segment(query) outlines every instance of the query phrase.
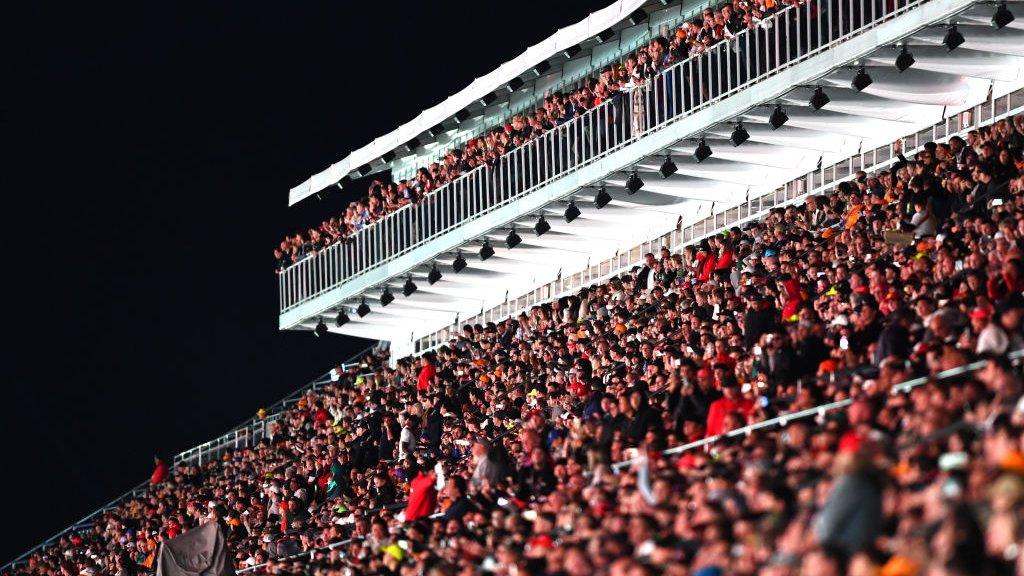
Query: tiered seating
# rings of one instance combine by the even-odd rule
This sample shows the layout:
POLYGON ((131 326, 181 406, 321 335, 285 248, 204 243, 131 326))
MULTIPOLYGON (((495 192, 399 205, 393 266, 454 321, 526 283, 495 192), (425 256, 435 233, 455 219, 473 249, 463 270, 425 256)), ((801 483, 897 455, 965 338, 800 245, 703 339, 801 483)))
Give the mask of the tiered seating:
POLYGON ((1020 554, 1024 500, 1024 408, 1021 378, 1006 353, 1024 348, 1024 181, 1021 177, 1024 117, 925 148, 881 174, 860 174, 828 195, 774 210, 766 219, 718 234, 675 255, 665 248, 631 273, 493 325, 465 327, 463 335, 423 358, 404 358, 391 370, 382 361, 369 376, 342 375, 337 383, 307 397, 272 425, 272 438, 204 466, 179 466, 154 482, 145 498, 126 502, 85 531, 36 556, 22 570, 32 574, 127 574, 149 570, 159 541, 209 521, 224 526, 239 568, 252 572, 315 571, 328 574, 703 574, 1007 574, 1024 569, 1020 554), (664 458, 663 449, 823 404, 850 399, 849 408, 718 441, 703 449, 664 458), (893 385, 960 366, 984 358, 984 369, 903 392, 893 385), (633 461, 616 472, 613 462, 633 461))

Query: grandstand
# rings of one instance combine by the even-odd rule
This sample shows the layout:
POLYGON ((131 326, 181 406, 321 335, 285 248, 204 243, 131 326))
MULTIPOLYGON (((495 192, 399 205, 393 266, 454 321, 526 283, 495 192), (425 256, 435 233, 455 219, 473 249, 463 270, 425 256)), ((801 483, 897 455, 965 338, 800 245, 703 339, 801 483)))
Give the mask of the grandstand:
POLYGON ((131 574, 152 571, 159 542, 211 521, 223 527, 238 573, 315 572, 329 574, 1024 574, 1024 382, 1024 42, 1023 3, 959 0, 694 3, 620 1, 557 34, 290 191, 291 203, 376 173, 384 206, 349 208, 358 225, 347 231, 326 225, 282 244, 278 265, 281 328, 368 337, 378 343, 227 434, 175 457, 168 469, 4 567, 3 573, 131 574))

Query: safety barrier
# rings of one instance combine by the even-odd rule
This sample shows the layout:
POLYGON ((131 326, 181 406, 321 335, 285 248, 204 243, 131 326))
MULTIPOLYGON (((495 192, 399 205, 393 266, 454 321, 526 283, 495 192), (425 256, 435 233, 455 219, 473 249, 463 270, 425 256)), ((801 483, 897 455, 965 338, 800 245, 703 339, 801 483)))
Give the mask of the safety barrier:
POLYGON ((790 6, 765 19, 761 24, 666 69, 645 84, 618 95, 502 156, 493 166, 479 167, 429 194, 417 204, 405 206, 347 238, 295 264, 278 274, 279 308, 282 313, 377 268, 482 215, 497 210, 530 192, 643 138, 677 120, 740 92, 790 67, 930 1, 914 0, 881 6, 873 1, 846 2, 834 1, 790 6))
MULTIPOLYGON (((852 179, 859 170, 870 172, 888 168, 898 160, 891 144, 864 151, 841 162, 821 167, 766 194, 749 198, 740 203, 718 207, 713 203, 709 215, 677 228, 599 263, 591 265, 579 272, 562 276, 469 318, 458 319, 450 325, 417 340, 415 350, 420 353, 436 348, 457 335, 462 325, 495 322, 524 312, 535 306, 572 294, 584 287, 602 283, 642 263, 644 253, 656 253, 663 245, 675 252, 687 245, 696 243, 727 228, 763 218, 771 209, 802 201, 809 196, 825 193, 840 182, 852 179)), ((966 136, 969 131, 1024 112, 1024 88, 998 97, 990 94, 986 102, 952 113, 942 121, 906 137, 904 147, 905 155, 911 155, 921 149, 926 142, 942 142, 955 135, 966 136)))
MULTIPOLYGON (((235 449, 252 446, 264 437, 268 425, 279 417, 282 412, 295 403, 310 390, 315 391, 331 381, 330 371, 269 407, 265 418, 255 417, 246 421, 220 437, 175 455, 173 459, 173 465, 188 464, 201 465, 221 455, 226 449, 235 449)), ((148 492, 149 484, 147 480, 132 488, 3 566, 0 571, 6 571, 23 563, 33 554, 53 545, 63 536, 90 529, 94 521, 107 512, 117 508, 123 502, 144 496, 148 492)), ((365 349, 340 365, 343 372, 359 366, 359 360, 382 344, 378 343, 365 349)))

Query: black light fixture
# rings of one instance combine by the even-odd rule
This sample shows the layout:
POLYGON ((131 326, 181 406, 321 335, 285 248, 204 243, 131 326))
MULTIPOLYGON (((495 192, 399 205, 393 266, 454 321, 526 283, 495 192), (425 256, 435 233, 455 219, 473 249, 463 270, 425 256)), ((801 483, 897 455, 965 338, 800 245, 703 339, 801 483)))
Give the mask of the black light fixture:
POLYGON ((314 336, 318 337, 322 337, 328 335, 328 328, 321 317, 318 322, 314 330, 314 336))
POLYGON ((964 36, 958 30, 955 24, 949 27, 942 43, 947 47, 948 51, 951 51, 962 45, 965 41, 964 36))
POLYGON ((392 162, 396 157, 396 153, 393 151, 389 151, 380 156, 380 161, 385 164, 392 162))
POLYGON ((507 236, 505 241, 507 248, 511 249, 519 245, 522 241, 521 237, 517 233, 514 225, 513 225, 507 236))
POLYGON ((365 164, 361 166, 360 166, 357 170, 360 175, 360 176, 364 176, 368 175, 371 171, 372 169, 370 165, 369 164, 365 164))
POLYGON ((482 106, 488 106, 494 102, 498 98, 494 92, 490 92, 479 98, 478 101, 482 106))
POLYGON ((370 308, 366 301, 365 297, 361 298, 361 302, 356 311, 359 317, 365 317, 370 312, 370 308))
POLYGON ((506 89, 510 94, 518 90, 523 86, 525 82, 519 77, 515 77, 507 83, 506 89))
POLYGON ((634 194, 640 190, 643 187, 644 183, 636 170, 633 170, 626 182, 626 187, 630 194, 634 194))
MULTIPOLYGON (((468 266, 467 262, 462 255, 461 251, 458 251, 455 259, 453 262, 452 266, 455 272, 458 273, 462 270, 468 266)), ((481 249, 481 256, 483 251, 481 249)))
POLYGON ((734 146, 734 147, 739 146, 751 138, 749 134, 743 126, 741 122, 738 121, 731 135, 730 139, 734 146))
POLYGON ((417 138, 413 138, 404 144, 404 148, 409 152, 413 152, 422 145, 420 140, 417 138))
POLYGON ((455 122, 461 124, 470 117, 470 113, 468 109, 464 108, 455 113, 454 118, 455 122))
POLYGON ((788 121, 789 117, 785 112, 781 104, 779 104, 772 113, 769 118, 769 122, 773 129, 777 129, 784 125, 788 121))
POLYGON ((600 209, 607 205, 612 199, 610 195, 607 191, 605 186, 601 185, 598 189, 598 191, 594 199, 594 204, 597 209, 600 209))
POLYGON ((644 21, 648 18, 648 14, 642 9, 637 9, 628 16, 629 22, 633 25, 639 24, 639 23, 644 21))
POLYGON ((534 227, 535 232, 537 236, 541 236, 547 232, 551 230, 551 225, 548 223, 543 215, 540 215, 534 227))
POLYGON ((444 133, 445 129, 443 123, 439 123, 430 128, 428 131, 431 136, 435 138, 444 133))
POLYGON ((867 87, 872 84, 873 81, 871 77, 866 71, 866 67, 861 66, 858 71, 852 82, 852 87, 859 92, 864 90, 867 87))
POLYGON ((385 307, 393 301, 395 297, 390 291, 389 287, 385 286, 382 292, 380 297, 380 301, 381 305, 385 307))
POLYGON ((566 59, 570 59, 574 57, 581 52, 581 47, 577 44, 564 48, 563 53, 566 59))
POLYGON ((413 281, 411 273, 407 278, 407 279, 403 287, 403 293, 406 298, 410 296, 417 291, 418 287, 413 281))
POLYGON ((815 90, 809 101, 810 106, 816 111, 821 109, 831 101, 829 96, 824 91, 822 87, 818 86, 815 90))
POLYGON ((695 150, 694 155, 698 163, 700 163, 712 156, 712 150, 704 138, 701 138, 695 150))
POLYGON ((570 201, 564 213, 564 218, 567 223, 570 223, 580 216, 581 212, 576 205, 574 201, 570 201))
POLYGON ((548 61, 545 60, 540 62, 533 67, 532 71, 535 76, 541 76, 545 73, 550 70, 551 66, 548 61))
POLYGON ((992 18, 991 22, 997 29, 1001 29, 1013 21, 1016 17, 1008 10, 1005 2, 1000 2, 992 18))
POLYGON ((438 268, 436 262, 432 266, 431 271, 429 272, 427 277, 429 285, 433 285, 437 282, 442 278, 442 274, 438 268))
POLYGON ((895 65, 899 71, 901 73, 910 68, 915 62, 914 57, 910 51, 907 44, 904 44, 900 53, 896 58, 895 65))
POLYGON ((340 327, 344 325, 350 321, 350 319, 343 307, 339 312, 336 318, 335 322, 336 326, 340 327))
POLYGON ((663 178, 667 178, 673 174, 677 172, 678 168, 672 159, 670 154, 666 154, 665 160, 659 169, 659 171, 663 177, 663 178))
POLYGON ((610 28, 608 28, 599 33, 594 39, 599 43, 603 43, 608 41, 612 39, 615 35, 614 31, 610 28))
POLYGON ((495 254, 493 247, 490 244, 488 239, 485 238, 482 246, 479 252, 479 256, 483 262, 495 254))

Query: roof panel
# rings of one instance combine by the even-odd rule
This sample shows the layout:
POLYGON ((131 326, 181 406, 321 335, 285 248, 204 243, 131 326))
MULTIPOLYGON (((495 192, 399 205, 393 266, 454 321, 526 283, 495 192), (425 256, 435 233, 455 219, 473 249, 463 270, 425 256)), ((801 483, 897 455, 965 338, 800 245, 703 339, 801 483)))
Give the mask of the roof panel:
MULTIPOLYGON (((538 63, 546 60, 568 47, 578 44, 619 23, 627 18, 629 14, 643 6, 649 0, 618 0, 611 5, 589 15, 586 19, 562 29, 543 41, 530 47, 519 56, 503 64, 492 72, 475 80, 471 84, 437 105, 422 112, 415 118, 369 144, 352 152, 332 168, 345 166, 355 168, 374 161, 397 146, 437 124, 443 122, 460 110, 471 105, 483 96, 502 87, 511 80, 530 70, 538 63)), ((290 206, 334 183, 336 172, 329 170, 317 174, 291 189, 289 196, 290 206)))

